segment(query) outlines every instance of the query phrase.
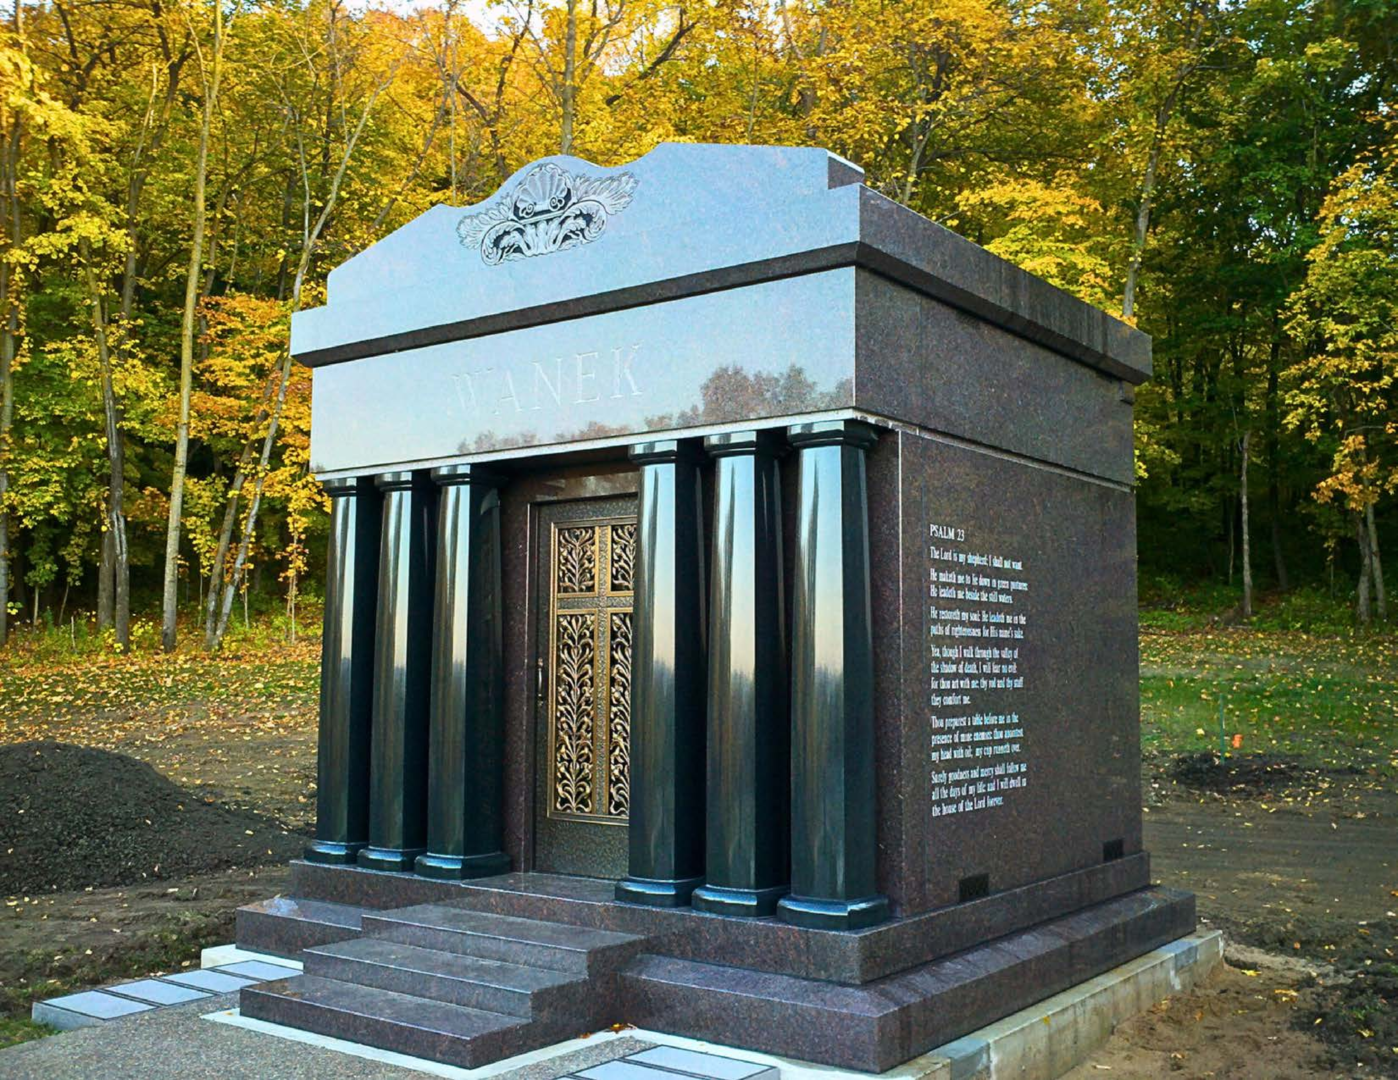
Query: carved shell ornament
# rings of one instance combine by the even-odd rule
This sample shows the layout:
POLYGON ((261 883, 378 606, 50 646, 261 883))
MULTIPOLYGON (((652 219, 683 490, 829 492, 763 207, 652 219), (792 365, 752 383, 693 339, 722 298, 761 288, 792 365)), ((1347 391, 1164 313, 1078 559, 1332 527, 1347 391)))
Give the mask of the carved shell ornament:
POLYGON ((590 243, 601 235, 610 216, 621 212, 630 202, 638 181, 631 173, 594 177, 570 174, 554 162, 541 164, 529 171, 512 191, 486 210, 462 217, 456 230, 464 247, 479 250, 483 261, 488 265, 546 254, 590 243))

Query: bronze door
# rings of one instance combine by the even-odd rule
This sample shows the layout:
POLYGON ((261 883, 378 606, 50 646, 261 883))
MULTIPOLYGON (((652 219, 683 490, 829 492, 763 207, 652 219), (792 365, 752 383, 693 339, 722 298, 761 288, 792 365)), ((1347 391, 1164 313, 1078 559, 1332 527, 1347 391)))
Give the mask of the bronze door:
POLYGON ((633 587, 632 575, 636 541, 636 505, 634 497, 554 503, 540 509, 537 534, 538 598, 535 622, 537 658, 536 729, 535 864, 537 870, 611 878, 623 877, 627 869, 627 826, 630 796, 629 750, 633 587))

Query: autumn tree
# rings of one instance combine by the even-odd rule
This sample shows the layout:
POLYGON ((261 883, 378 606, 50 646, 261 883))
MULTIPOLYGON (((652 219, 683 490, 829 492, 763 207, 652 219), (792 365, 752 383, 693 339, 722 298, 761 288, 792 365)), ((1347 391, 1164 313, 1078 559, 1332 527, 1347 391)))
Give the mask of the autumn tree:
MULTIPOLYGON (((1340 501, 1350 515, 1360 556, 1356 614, 1363 623, 1371 620, 1371 590, 1378 619, 1387 619, 1387 609, 1376 513, 1381 500, 1398 492, 1398 253, 1398 140, 1389 139, 1370 160, 1356 163, 1336 178, 1319 214, 1320 242, 1308 253, 1306 278, 1291 299, 1291 329, 1306 346, 1301 359, 1287 371, 1286 423, 1301 430, 1309 441, 1324 444, 1330 453, 1329 472, 1316 486, 1316 499, 1340 501)), ((1398 122, 1389 119, 1388 132, 1398 136, 1398 122)))
POLYGON ((174 459, 169 495, 162 603, 162 645, 166 652, 175 650, 178 607, 178 573, 182 507, 187 468, 197 308, 203 271, 204 249, 207 224, 207 174, 213 116, 218 106, 226 37, 221 0, 211 0, 211 39, 205 48, 196 29, 189 36, 197 55, 201 86, 201 120, 197 138, 193 185, 193 229, 185 286, 183 314, 181 324, 179 394, 174 459))

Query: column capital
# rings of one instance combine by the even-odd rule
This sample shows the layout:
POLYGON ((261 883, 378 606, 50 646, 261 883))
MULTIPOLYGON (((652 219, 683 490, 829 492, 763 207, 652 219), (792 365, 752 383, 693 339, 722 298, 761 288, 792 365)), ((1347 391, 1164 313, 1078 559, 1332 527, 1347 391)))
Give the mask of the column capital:
POLYGON ((380 491, 403 491, 426 486, 424 479, 417 472, 406 470, 380 473, 373 476, 373 482, 380 491))
POLYGON ((780 456, 786 452, 787 446, 781 428, 746 430, 710 435, 704 438, 704 450, 711 458, 739 455, 759 455, 771 457, 780 456))
POLYGON ((787 439, 792 446, 799 449, 809 447, 835 445, 846 445, 864 449, 872 448, 878 440, 879 429, 865 422, 854 420, 831 420, 792 425, 787 428, 787 439))
POLYGON ((321 481, 321 485, 326 495, 331 499, 358 495, 362 491, 361 483, 362 477, 341 477, 321 481))
POLYGON ((690 462, 696 462, 702 457, 693 440, 660 440, 634 444, 629 448, 629 458, 638 465, 690 462))
POLYGON ((504 479, 503 475, 495 469, 472 463, 460 463, 433 468, 430 474, 432 482, 440 486, 465 485, 475 485, 493 487, 500 486, 504 479))

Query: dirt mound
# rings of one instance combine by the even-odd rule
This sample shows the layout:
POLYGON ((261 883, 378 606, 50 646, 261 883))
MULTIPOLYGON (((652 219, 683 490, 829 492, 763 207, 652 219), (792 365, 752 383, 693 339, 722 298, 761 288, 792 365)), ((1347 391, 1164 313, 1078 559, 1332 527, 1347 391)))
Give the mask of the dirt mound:
POLYGON ((1177 756, 1168 767, 1167 772, 1175 782, 1195 790, 1241 797, 1251 797, 1289 789, 1309 783, 1330 773, 1352 775, 1357 770, 1318 770, 1306 767, 1297 758, 1271 754, 1246 754, 1220 759, 1216 753, 1202 752, 1177 756))
POLYGON ((30 742, 0 747, 0 895, 127 885, 152 879, 180 877, 222 869, 280 862, 297 855, 303 838, 288 833, 273 820, 252 813, 225 809, 177 786, 144 763, 121 754, 54 742, 30 742))

